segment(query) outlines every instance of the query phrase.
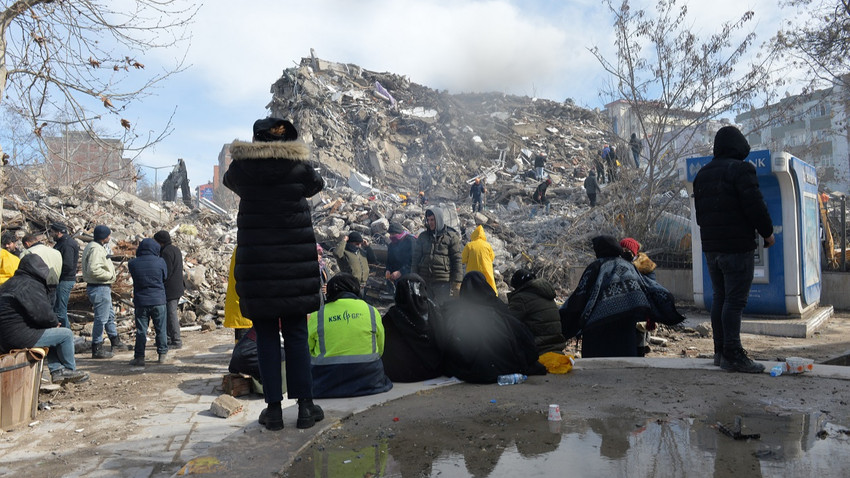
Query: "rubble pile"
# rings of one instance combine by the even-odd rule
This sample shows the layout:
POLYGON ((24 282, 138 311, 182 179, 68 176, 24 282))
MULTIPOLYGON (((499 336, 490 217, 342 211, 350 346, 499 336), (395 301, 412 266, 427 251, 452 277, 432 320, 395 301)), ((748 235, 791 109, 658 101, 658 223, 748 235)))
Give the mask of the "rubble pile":
MULTIPOLYGON (((567 288, 565 268, 590 262, 588 237, 601 232, 623 234, 614 209, 603 204, 591 212, 582 184, 602 144, 618 144, 603 114, 563 102, 498 94, 450 94, 419 85, 398 74, 372 72, 352 64, 334 63, 312 57, 303 59, 298 67, 288 68, 272 86, 273 99, 268 106, 273 116, 292 118, 304 140, 310 144, 328 184, 317 203, 315 222, 320 243, 331 245, 348 229, 375 235, 374 242, 383 243, 387 221, 398 221, 415 234, 422 228, 423 208, 413 204, 418 191, 423 192, 431 204, 449 203, 457 212, 457 220, 446 223, 464 233, 465 242, 476 224, 484 224, 497 255, 496 269, 505 272, 528 266, 557 285, 567 288), (529 174, 538 151, 546 153, 546 171, 553 184, 549 187, 550 214, 532 214, 531 194, 540 182, 529 174), (485 213, 473 214, 469 206, 469 186, 476 176, 485 179, 487 189, 485 213), (364 187, 355 192, 345 186, 364 187)), ((627 187, 607 187, 610 200, 629 198, 627 187)), ((620 184, 631 184, 638 172, 622 167, 620 184)))

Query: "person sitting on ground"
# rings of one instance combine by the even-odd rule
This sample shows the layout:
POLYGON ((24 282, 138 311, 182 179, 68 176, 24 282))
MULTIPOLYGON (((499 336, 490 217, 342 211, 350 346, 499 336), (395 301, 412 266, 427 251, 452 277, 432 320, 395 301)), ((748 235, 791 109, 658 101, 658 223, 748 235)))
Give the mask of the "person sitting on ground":
POLYGON ((555 299, 555 290, 551 283, 541 278, 537 278, 533 272, 525 269, 519 269, 513 275, 510 282, 515 291, 508 293, 508 305, 516 318, 529 327, 534 336, 538 355, 542 355, 548 352, 563 353, 566 341, 561 331, 560 317, 555 299))
POLYGON ((145 350, 147 339, 147 330, 152 320, 155 333, 155 342, 158 355, 158 363, 163 364, 168 363, 167 322, 165 282, 167 278, 167 265, 165 261, 160 255, 160 247, 159 242, 151 238, 144 238, 137 248, 136 257, 128 262, 128 269, 133 281, 133 303, 135 310, 135 323, 136 327, 134 356, 129 365, 145 367, 145 350))
POLYGON ((475 270, 464 276, 458 298, 447 303, 442 309, 442 320, 435 323, 435 333, 438 346, 443 353, 445 374, 472 383, 496 383, 498 376, 515 373, 530 375, 546 374, 546 369, 539 361, 533 333, 511 313, 509 307, 495 296, 484 275, 475 270))
POLYGON ((637 346, 636 323, 647 319, 650 311, 650 304, 644 292, 638 272, 625 257, 622 249, 616 239, 606 234, 592 238, 592 243, 596 258, 584 271, 572 295, 560 310, 563 335, 567 338, 582 335, 582 357, 637 357, 637 346))
POLYGON ((492 246, 488 243, 486 234, 482 225, 478 225, 472 234, 470 240, 465 246, 462 252, 462 262, 465 266, 466 272, 478 271, 482 273, 495 294, 499 294, 495 282, 495 276, 493 264, 495 256, 492 246))
POLYGON ((442 375, 441 354, 436 344, 432 323, 441 319, 438 305, 430 298, 427 283, 417 274, 406 274, 396 282, 395 303, 383 317, 383 323, 385 331, 385 344, 382 360, 387 377, 394 382, 416 382, 435 378, 442 375))
POLYGON ((7 353, 14 349, 25 349, 37 347, 49 347, 47 360, 52 382, 56 384, 85 382, 90 379, 88 373, 77 370, 74 354, 74 336, 71 330, 61 326, 47 297, 47 279, 50 269, 38 255, 30 254, 22 259, 13 277, 0 286, 0 354, 7 353))
POLYGON ((381 358, 384 348, 384 329, 380 313, 373 307, 360 299, 360 285, 355 277, 348 273, 340 273, 329 280, 327 287, 328 302, 317 311, 310 314, 308 321, 308 341, 312 358, 311 365, 314 398, 329 398, 352 397, 381 393, 392 389, 392 383, 386 376, 381 358))
POLYGON ((655 270, 657 266, 644 252, 640 252, 641 245, 637 240, 629 237, 620 240, 620 245, 627 256, 631 256, 631 261, 632 263, 642 275, 656 281, 655 270))
POLYGON ((366 254, 362 247, 364 240, 362 234, 356 231, 353 231, 348 234, 341 237, 333 252, 337 260, 340 271, 354 276, 362 288, 366 285, 370 271, 368 259, 366 254))

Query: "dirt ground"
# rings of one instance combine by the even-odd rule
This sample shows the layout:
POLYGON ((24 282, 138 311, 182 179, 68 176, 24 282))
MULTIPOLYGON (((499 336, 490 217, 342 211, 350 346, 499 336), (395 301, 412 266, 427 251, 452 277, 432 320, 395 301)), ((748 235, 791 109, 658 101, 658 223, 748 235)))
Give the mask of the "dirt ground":
MULTIPOLYGON (((76 450, 80 454, 93 453, 93 448, 101 444, 119 441, 133 433, 133 420, 141 416, 156 414, 159 406, 166 400, 165 392, 176 389, 199 374, 226 373, 227 363, 212 363, 202 356, 213 348, 221 350, 232 345, 232 330, 220 329, 209 332, 192 331, 184 333, 184 348, 173 353, 180 359, 170 365, 156 365, 154 352, 148 354, 149 365, 143 369, 128 366, 133 352, 124 352, 109 360, 94 360, 83 354, 77 356, 79 368, 91 373, 91 381, 81 384, 69 384, 56 391, 40 394, 39 401, 48 407, 39 411, 37 420, 65 423, 63 427, 33 444, 25 436, 33 431, 25 424, 0 432, 0 452, 33 446, 40 452, 76 450), (122 426, 99 427, 95 425, 108 417, 108 423, 127 424, 122 426)), ((392 402, 401 409, 394 413, 408 418, 387 428, 384 416, 369 418, 371 412, 347 421, 341 434, 375 433, 394 433, 395 427, 409 426, 412 420, 428 420, 432 412, 437 413, 442 422, 450 423, 454 414, 467 416, 480 412, 503 414, 502 406, 510 406, 513 410, 539 413, 549 403, 565 403, 563 385, 572 390, 585 390, 583 395, 570 395, 570 401, 581 403, 595 402, 594 410, 604 410, 632 391, 619 389, 623 383, 617 373, 606 371, 592 383, 581 383, 580 375, 533 377, 528 382, 531 387, 490 387, 483 392, 476 386, 450 387, 392 402), (487 406, 487 400, 477 400, 476 395, 490 396, 496 390, 500 394, 498 411, 479 409, 487 406), (539 387, 539 392, 529 393, 529 388, 545 384, 556 386, 539 387), (440 405, 448 403, 464 403, 463 407, 440 405), (352 423, 360 427, 348 429, 352 423)), ((839 313, 810 338, 800 339, 743 335, 743 342, 753 358, 761 360, 775 360, 795 355, 811 358, 818 362, 846 354, 850 348, 850 313, 839 313)), ((711 338, 686 327, 680 330, 659 331, 656 335, 667 339, 666 347, 654 346, 649 357, 710 357, 713 351, 711 338)), ((634 391, 634 406, 649 409, 662 402, 653 401, 651 390, 663 391, 664 396, 675 396, 676 372, 662 370, 651 372, 647 382, 640 383, 642 391, 634 391)), ((812 387, 809 397, 833 396, 835 387, 848 387, 848 381, 836 386, 832 379, 806 383, 806 387, 812 387)), ((750 377, 730 373, 739 388, 750 390, 750 377)), ((477 436, 477 431, 449 430, 444 432, 461 441, 466 440, 462 435, 477 436)), ((766 373, 760 380, 766 385, 788 384, 772 381, 766 373)), ((684 411, 696 398, 684 396, 682 406, 684 411)), ((709 383, 707 378, 690 376, 698 384, 709 383)), ((833 402, 823 403, 823 409, 835 410, 833 402)), ((437 436, 438 440, 449 441, 451 437, 437 436)), ((771 392, 764 388, 759 395, 771 392)), ((673 411, 680 405, 673 403, 673 411)))

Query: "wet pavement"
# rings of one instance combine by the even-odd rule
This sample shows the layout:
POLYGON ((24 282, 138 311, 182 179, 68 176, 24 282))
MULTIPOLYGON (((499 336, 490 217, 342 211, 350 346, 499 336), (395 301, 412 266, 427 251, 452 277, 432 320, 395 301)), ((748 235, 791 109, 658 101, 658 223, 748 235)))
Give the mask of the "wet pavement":
MULTIPOLYGON (((590 418, 562 402, 563 422, 554 424, 536 414, 520 413, 504 428, 534 431, 535 440, 502 439, 497 447, 486 446, 466 457, 463 447, 428 456, 431 476, 539 476, 562 475, 564 462, 568 462, 570 476, 742 476, 781 476, 791 469, 789 476, 839 476, 835 470, 846 470, 850 464, 850 447, 845 429, 850 423, 831 423, 817 410, 798 411, 777 402, 770 413, 761 413, 762 408, 717 407, 694 415, 670 416, 632 410, 617 419, 590 418), (756 430, 763 435, 759 441, 737 441, 718 433, 718 422, 734 429, 737 421, 743 434, 756 430), (819 439, 818 434, 826 430, 830 440, 819 439)), ((219 389, 231 348, 223 344, 203 353, 177 359, 193 365, 192 373, 181 374, 181 386, 167 392, 165 403, 156 413, 141 415, 132 421, 132 435, 121 441, 86 445, 84 453, 53 453, 38 457, 11 436, 0 443, 0 476, 16 475, 15 463, 28 463, 34 473, 43 465, 62 466, 62 474, 46 476, 127 477, 167 477, 194 474, 212 476, 314 476, 284 471, 296 458, 319 476, 354 476, 345 467, 340 475, 330 471, 346 461, 370 460, 378 476, 406 476, 395 470, 391 437, 367 436, 364 443, 352 442, 345 457, 324 455, 306 449, 321 433, 341 429, 341 421, 358 413, 377 409, 400 397, 426 398, 440 386, 469 390, 469 396, 500 392, 503 387, 420 383, 395 385, 391 391, 374 396, 316 401, 325 409, 326 419, 309 430, 295 429, 297 409, 293 400, 284 401, 284 431, 268 432, 256 422, 265 405, 260 396, 240 397, 244 411, 224 420, 209 412, 211 402, 220 395, 219 389)), ((617 394, 604 384, 605 374, 615 373, 614 380, 641 382, 641 374, 659 370, 678 370, 707 383, 733 383, 746 387, 750 377, 722 372, 705 359, 645 358, 637 359, 582 359, 568 376, 533 377, 528 382, 536 387, 532 393, 545 397, 544 389, 579 378, 592 381, 599 374, 599 393, 617 394)), ((850 368, 820 365, 804 375, 807 385, 819 380, 839 380, 837 397, 845 398, 850 384, 850 368)), ((71 424, 45 421, 38 426, 46 433, 63 430, 71 424)), ((766 375, 758 380, 785 380, 789 385, 794 377, 771 378, 766 375)), ((98 426, 126 426, 103 419, 98 426)), ((448 406, 440 402, 428 402, 440 407, 448 406)), ((621 397, 629 404, 634 397, 621 397)))

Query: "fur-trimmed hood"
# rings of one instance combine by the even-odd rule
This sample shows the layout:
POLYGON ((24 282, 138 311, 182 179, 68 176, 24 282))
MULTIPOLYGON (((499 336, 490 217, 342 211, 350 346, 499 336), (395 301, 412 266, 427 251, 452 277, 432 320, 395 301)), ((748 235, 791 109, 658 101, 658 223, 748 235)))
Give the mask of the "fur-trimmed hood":
POLYGON ((302 141, 249 142, 234 140, 231 145, 230 151, 232 159, 236 161, 240 160, 257 159, 286 159, 300 161, 305 161, 310 159, 310 147, 302 141))

